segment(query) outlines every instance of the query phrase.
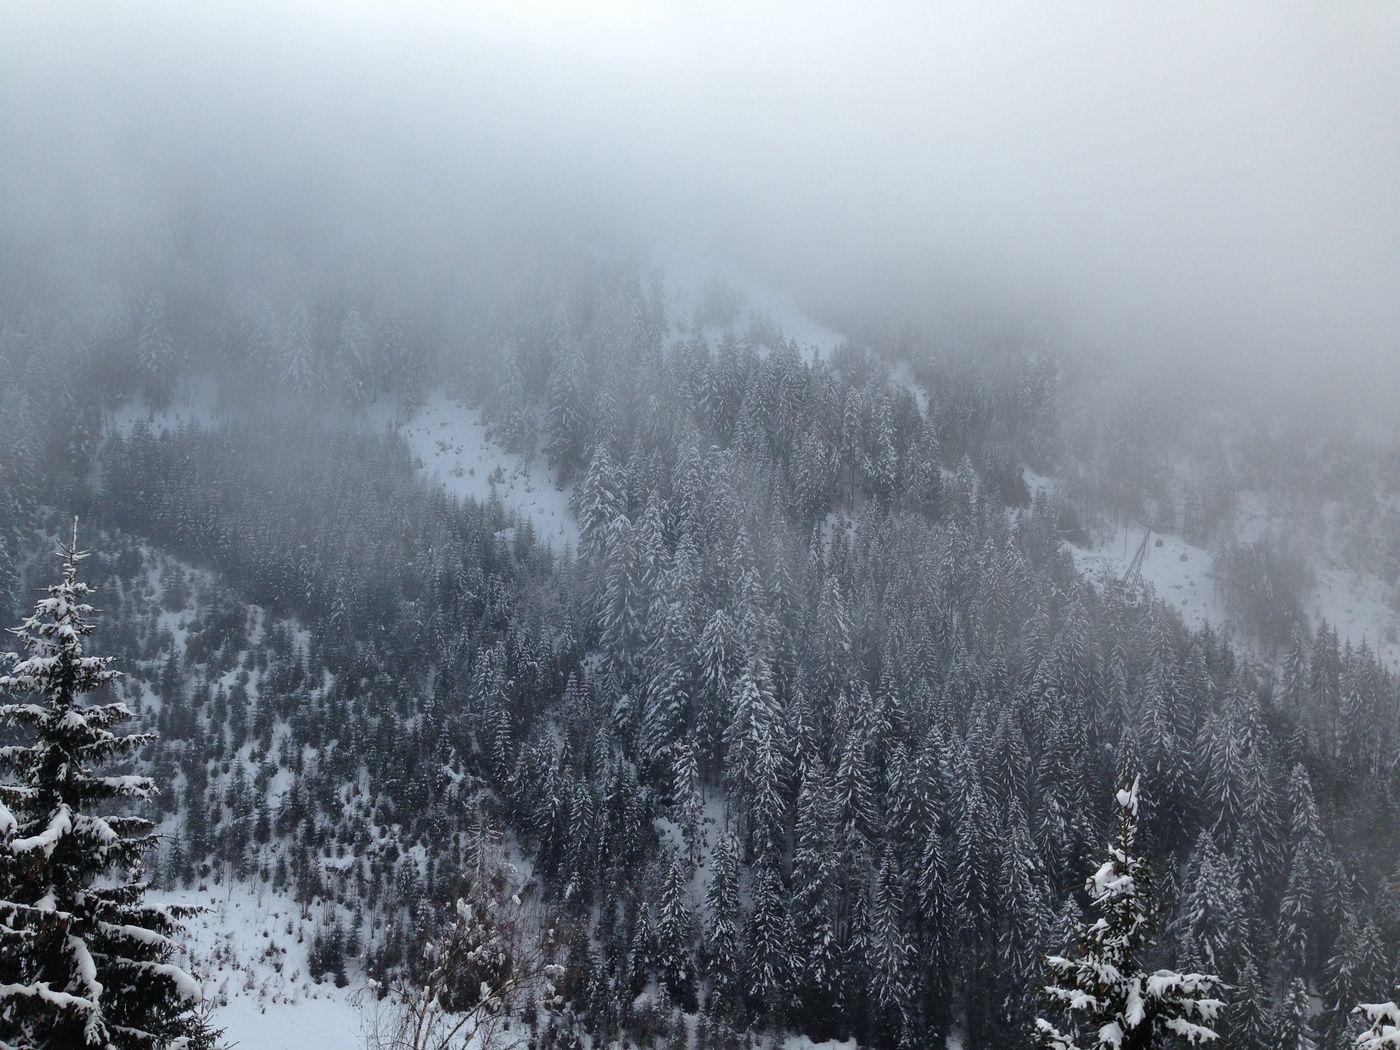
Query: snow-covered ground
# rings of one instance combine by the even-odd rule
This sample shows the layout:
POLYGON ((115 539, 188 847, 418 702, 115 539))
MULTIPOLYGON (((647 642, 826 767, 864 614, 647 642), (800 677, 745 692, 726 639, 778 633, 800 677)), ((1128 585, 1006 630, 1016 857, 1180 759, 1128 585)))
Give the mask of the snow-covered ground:
MULTIPOLYGON (((1295 537, 1295 545, 1307 559, 1315 581, 1312 589, 1302 602, 1314 629, 1325 620, 1335 628, 1341 641, 1358 647, 1364 641, 1385 665, 1400 671, 1400 614, 1387 602, 1387 585, 1375 574, 1357 571, 1340 552, 1339 531, 1327 524, 1327 513, 1319 515, 1320 522, 1307 523, 1285 509, 1272 508, 1260 493, 1248 490, 1238 496, 1231 528, 1238 543, 1252 543, 1270 534, 1289 533, 1295 537)), ((1337 513, 1342 509, 1333 503, 1329 508, 1337 513)))
POLYGON ((353 1002, 354 986, 344 989, 311 981, 308 972, 308 950, 317 917, 305 918, 294 901, 268 890, 239 885, 212 886, 206 891, 192 890, 152 894, 158 903, 204 907, 205 911, 186 922, 185 944, 191 965, 202 982, 205 998, 216 1006, 212 1023, 225 1030, 225 1042, 242 1050, 349 1050, 362 1045, 360 1015, 353 1002))
MULTIPOLYGON (((569 507, 569 490, 557 488, 542 454, 527 464, 521 456, 504 451, 489 438, 479 410, 467 407, 438 389, 398 430, 410 447, 421 475, 442 485, 446 490, 462 498, 487 503, 494 498, 532 523, 539 539, 557 550, 576 546, 579 530, 569 507)), ((379 407, 385 422, 391 421, 392 406, 379 407)))
POLYGON ((153 409, 139 399, 128 402, 113 411, 108 420, 109 431, 125 435, 129 434, 139 421, 144 421, 157 433, 163 430, 175 430, 185 424, 211 429, 217 422, 219 404, 217 383, 213 376, 198 376, 181 381, 169 405, 161 409, 153 409))
MULTIPOLYGON (((927 390, 916 380, 911 366, 906 361, 898 361, 891 370, 891 378, 895 383, 908 389, 917 403, 921 416, 927 416, 929 409, 929 398, 927 390)), ((1034 485, 1028 477, 1028 482, 1034 491, 1034 485)))
POLYGON ((796 342, 805 360, 826 357, 845 340, 841 334, 813 318, 798 306, 787 292, 763 282, 727 261, 683 250, 673 250, 662 255, 666 312, 672 334, 679 337, 692 333, 696 310, 713 282, 738 296, 739 307, 733 320, 728 326, 710 325, 703 332, 714 343, 728 327, 741 336, 755 323, 780 329, 783 336, 796 342))
MULTIPOLYGON (((1213 559, 1207 550, 1193 546, 1178 536, 1160 534, 1153 531, 1141 568, 1143 581, 1151 586, 1158 597, 1176 607, 1186 622, 1195 627, 1206 621, 1218 627, 1226 623, 1226 610, 1222 595, 1210 575, 1213 571, 1213 559)), ((1092 550, 1070 545, 1070 550, 1080 571, 1099 584, 1115 579, 1121 580, 1127 571, 1141 543, 1144 531, 1140 526, 1121 528, 1113 538, 1092 550)))
POLYGON ((1314 625, 1324 619, 1335 627, 1341 641, 1358 646, 1364 641, 1385 665, 1400 672, 1400 615, 1387 602, 1384 584, 1375 575, 1364 575, 1338 565, 1315 568, 1317 584, 1305 604, 1314 625))
MULTIPOLYGON (((188 956, 183 961, 199 975, 206 1000, 214 1005, 212 1024, 224 1030, 225 1043, 240 1050, 354 1050, 365 1045, 362 1014, 356 998, 364 993, 362 978, 354 974, 347 989, 309 980, 308 951, 317 916, 314 910, 308 919, 291 899, 262 888, 236 884, 150 895, 154 902, 205 908, 201 914, 186 921, 184 943, 188 956)), ((779 1042, 783 1050, 858 1050, 854 1040, 815 1042, 804 1036, 788 1035, 779 1042)), ((949 1048, 961 1045, 953 1038, 949 1038, 949 1048)))
MULTIPOLYGON (((1357 573, 1323 551, 1309 554, 1316 583, 1302 603, 1314 629, 1325 620, 1335 628, 1342 642, 1359 646, 1364 641, 1385 665, 1400 671, 1400 615, 1387 602, 1385 585, 1377 576, 1357 573)), ((1215 561, 1208 550, 1191 545, 1178 536, 1153 532, 1142 567, 1142 576, 1159 597, 1177 608, 1187 623, 1196 627, 1207 621, 1217 628, 1228 627, 1229 617, 1222 590, 1212 576, 1215 561)), ((1120 529, 1114 537, 1093 549, 1069 546, 1078 569, 1096 583, 1123 578, 1140 544, 1145 527, 1136 525, 1120 529)), ((1239 542, 1252 542, 1268 531, 1270 522, 1260 520, 1262 513, 1255 504, 1244 500, 1236 522, 1236 536, 1239 542)))

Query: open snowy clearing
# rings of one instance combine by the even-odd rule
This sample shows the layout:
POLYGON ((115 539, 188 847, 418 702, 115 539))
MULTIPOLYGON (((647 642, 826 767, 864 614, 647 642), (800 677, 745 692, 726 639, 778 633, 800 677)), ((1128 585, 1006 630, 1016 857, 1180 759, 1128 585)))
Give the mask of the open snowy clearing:
POLYGON ((1364 640, 1384 665, 1400 671, 1400 615, 1387 603, 1384 585, 1373 575, 1363 575, 1338 566, 1316 569, 1316 585, 1305 604, 1314 627, 1324 619, 1335 627, 1341 642, 1359 646, 1364 640))
POLYGON ((211 376, 198 376, 180 381, 169 405, 161 409, 152 409, 143 400, 137 399, 127 402, 111 412, 106 423, 110 432, 128 436, 139 422, 143 421, 156 433, 165 430, 177 430, 182 426, 194 426, 211 430, 217 423, 219 408, 218 382, 211 376))
MULTIPOLYGON (((1387 587, 1377 575, 1355 571, 1341 554, 1337 530, 1324 526, 1300 546, 1314 576, 1313 588, 1302 602, 1313 629, 1325 620, 1335 628, 1341 641, 1356 646, 1366 643, 1384 664, 1400 670, 1400 614, 1387 602, 1387 587)), ((1284 531, 1292 520, 1287 512, 1270 508, 1259 492, 1247 491, 1240 494, 1234 514, 1233 529, 1239 542, 1252 543, 1268 535, 1284 531)))
POLYGON ((150 896, 159 903, 201 907, 207 910, 186 922, 185 944, 190 964, 202 981, 205 998, 215 1004, 214 1024, 224 1029, 226 1042, 243 1050, 305 1050, 362 1046, 359 1013, 350 999, 355 988, 337 989, 332 983, 317 984, 308 977, 308 951, 316 918, 303 919, 295 902, 267 890, 238 885, 211 885, 209 889, 157 893, 150 896))
MULTIPOLYGON (((1316 584, 1302 602, 1313 629, 1325 621, 1335 627, 1342 642, 1358 646, 1364 641, 1386 666, 1400 670, 1400 615, 1387 603, 1385 587, 1377 577, 1352 571, 1327 558, 1312 556, 1316 584)), ((1153 532, 1142 566, 1142 576, 1160 598, 1175 606, 1189 625, 1196 626, 1207 622, 1217 628, 1227 628, 1230 621, 1222 590, 1214 576, 1214 559, 1208 550, 1191 545, 1178 536, 1153 532)), ((1145 531, 1141 525, 1120 529, 1114 537, 1095 549, 1069 546, 1079 571, 1098 584, 1124 577, 1145 531)), ((1251 516, 1241 526, 1242 543, 1263 534, 1260 523, 1251 516)))
MULTIPOLYGON (((213 1023, 224 1030, 225 1043, 240 1050, 350 1050, 364 1045, 362 1014, 355 1001, 364 984, 360 975, 352 973, 349 988, 313 982, 308 975, 308 952, 317 912, 306 918, 292 899, 263 888, 234 884, 211 885, 208 889, 153 893, 151 899, 162 904, 198 907, 206 910, 186 922, 184 940, 190 965, 201 978, 204 996, 215 1005, 213 1023)), ((784 1050, 858 1050, 855 1040, 815 1042, 804 1036, 786 1035, 778 1045, 784 1050)), ((956 1037, 949 1037, 949 1048, 960 1046, 956 1037)))
MULTIPOLYGON (((399 425, 399 433, 409 446, 420 474, 461 498, 490 504, 494 499, 532 523, 538 538, 558 551, 577 544, 578 528, 569 506, 569 489, 558 489, 541 454, 528 464, 521 456, 503 450, 489 438, 479 410, 470 408, 436 389, 406 423, 399 425)), ((379 408, 385 422, 390 422, 391 405, 379 408)))
MULTIPOLYGON (((1226 623, 1227 615, 1222 595, 1212 577, 1213 559, 1209 552, 1188 543, 1179 536, 1160 534, 1154 531, 1148 545, 1141 569, 1144 582, 1151 585, 1157 596, 1176 608, 1188 624, 1197 626, 1207 622, 1218 628, 1226 623)), ((1079 571, 1098 584, 1122 578, 1128 569, 1142 540, 1144 528, 1138 525, 1120 529, 1114 537, 1094 550, 1068 545, 1079 571)))

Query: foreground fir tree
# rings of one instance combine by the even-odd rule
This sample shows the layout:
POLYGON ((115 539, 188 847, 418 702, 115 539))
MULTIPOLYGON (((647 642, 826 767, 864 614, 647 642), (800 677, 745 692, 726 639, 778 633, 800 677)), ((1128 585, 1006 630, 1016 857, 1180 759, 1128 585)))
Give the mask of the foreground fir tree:
POLYGON ((1035 1020, 1039 1044, 1047 1050, 1154 1050, 1174 1036, 1192 1045, 1216 1039, 1213 1023, 1224 1004, 1212 996, 1221 982, 1213 976, 1159 969, 1149 973, 1143 969, 1153 925, 1150 871, 1146 860, 1133 854, 1138 829, 1139 779, 1128 780, 1125 767, 1121 787, 1115 794, 1119 828, 1106 860, 1087 881, 1086 889, 1099 916, 1082 931, 1076 957, 1050 956, 1046 961, 1052 977, 1044 995, 1064 1013, 1063 1028, 1042 1017, 1035 1020))
POLYGON ((1372 1004, 1362 1004, 1355 1009, 1355 1013, 1370 1023, 1368 1029, 1357 1036, 1356 1050, 1400 1050, 1400 1004, 1400 990, 1395 1001, 1372 1004))
POLYGON ((178 917, 169 910, 143 903, 142 857, 155 840, 149 820, 110 812, 151 798, 154 784, 142 776, 99 774, 98 768, 147 744, 152 734, 115 735, 111 729, 132 716, 123 704, 84 705, 80 698, 119 677, 107 658, 84 655, 84 641, 92 631, 86 584, 79 582, 75 525, 74 545, 62 548, 63 576, 14 632, 26 651, 0 679, 0 691, 32 700, 0 706, 0 723, 20 729, 0 751, 0 769, 10 775, 0 786, 0 1047, 190 1048, 209 1040, 196 1012, 202 993, 190 975, 171 963, 178 917))

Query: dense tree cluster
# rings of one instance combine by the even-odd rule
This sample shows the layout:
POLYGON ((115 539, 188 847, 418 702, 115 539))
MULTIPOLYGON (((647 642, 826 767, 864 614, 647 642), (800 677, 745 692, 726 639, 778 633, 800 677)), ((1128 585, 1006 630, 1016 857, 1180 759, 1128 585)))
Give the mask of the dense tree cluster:
MULTIPOLYGON (((383 975, 404 966, 474 851, 472 814, 487 813, 536 872, 533 903, 556 929, 570 1016, 596 1036, 662 1037, 673 1008, 699 1012, 705 1045, 730 1046, 744 1028, 793 1029, 885 1047, 923 1047, 958 1029, 975 1048, 1031 1046, 1046 954, 1065 955, 1095 901, 1082 880, 1108 837, 1117 755, 1126 746, 1142 770, 1138 848, 1153 858, 1162 923, 1155 950, 1227 984, 1219 1045, 1235 1050, 1344 1045, 1356 1035, 1351 1009, 1392 983, 1400 932, 1395 826, 1400 685, 1369 649, 1291 615, 1281 624, 1278 668, 1263 665, 1210 627, 1189 628, 1163 603, 1081 579, 1063 542, 1086 516, 1138 513, 1154 495, 1086 489, 1051 357, 1037 349, 955 354, 880 335, 817 359, 758 318, 743 326, 722 299, 674 325, 658 283, 604 263, 468 325, 450 354, 441 317, 345 294, 212 310, 205 326, 174 291, 141 307, 129 339, 83 352, 91 370, 113 368, 109 353, 173 356, 227 389, 267 389, 265 409, 241 405, 213 424, 103 436, 100 419, 24 454, 0 522, 18 533, 40 501, 93 514, 107 527, 97 577, 117 625, 111 642, 134 670, 130 694, 164 735, 151 754, 174 835, 160 862, 169 880, 263 876, 307 902, 333 900, 363 924, 325 930, 325 971, 346 963, 383 975), (572 492, 580 529, 577 551, 549 551, 501 506, 462 505, 417 480, 404 442, 359 421, 359 405, 391 394, 407 412, 433 381, 468 395, 503 446, 544 459, 572 492), (1066 496, 1027 487, 1026 468, 1064 474, 1066 496)), ((1132 475, 1139 450, 1125 422, 1104 421, 1105 442, 1132 475)), ((59 373, 21 384, 33 392, 64 388, 59 373)))

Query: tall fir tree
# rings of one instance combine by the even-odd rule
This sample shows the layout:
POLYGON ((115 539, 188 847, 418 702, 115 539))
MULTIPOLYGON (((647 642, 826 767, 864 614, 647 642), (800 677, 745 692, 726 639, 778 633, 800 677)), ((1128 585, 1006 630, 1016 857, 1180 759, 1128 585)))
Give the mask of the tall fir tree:
POLYGON ((114 812, 151 799, 155 789, 150 778, 99 772, 100 767, 130 755, 154 738, 152 733, 115 734, 112 729, 133 716, 123 703, 85 704, 81 698, 120 677, 108 658, 85 655, 85 642, 92 631, 88 586, 76 577, 85 553, 76 548, 76 521, 72 544, 61 547, 62 577, 14 632, 26 650, 0 680, 0 691, 33 699, 0 707, 0 721, 22 728, 23 742, 0 748, 0 767, 12 776, 0 792, 0 1044, 21 1047, 98 1047, 108 1050, 199 1044, 207 1036, 196 1013, 202 992, 189 974, 173 964, 180 918, 173 910, 145 903, 142 858, 155 842, 152 823, 144 818, 114 812))
POLYGON ((1331 1006, 1327 1036, 1329 1046, 1340 1046, 1347 1042, 1355 1023, 1353 1008, 1369 990, 1378 986, 1385 976, 1388 965, 1385 948, 1374 923, 1351 914, 1343 922, 1334 953, 1328 963, 1323 990, 1331 1006))
POLYGON ((730 1019, 737 1015, 741 1001, 739 928, 739 880, 737 843, 732 835, 725 834, 716 846, 710 884, 706 898, 708 919, 705 943, 706 968, 709 978, 709 991, 706 1006, 711 1015, 718 1019, 730 1019))
POLYGON ((1159 969, 1149 973, 1142 968, 1154 922, 1149 864, 1134 853, 1138 831, 1139 779, 1127 777, 1126 760, 1116 795, 1117 832, 1106 859, 1087 881, 1085 888, 1099 916, 1082 932, 1076 957, 1050 956, 1046 961, 1053 981, 1044 989, 1047 999, 1066 1014, 1065 1028, 1042 1017, 1034 1022, 1041 1046, 1049 1050, 1149 1050, 1171 1035, 1194 1045, 1217 1038, 1212 1026, 1225 1003, 1211 996, 1221 983, 1215 976, 1159 969))
POLYGON ((1271 1033, 1273 1046, 1280 1050, 1317 1050, 1318 1042, 1312 1019, 1312 1002, 1307 987, 1301 978, 1294 977, 1287 985, 1282 1001, 1276 1005, 1273 1015, 1271 1033))
POLYGON ((831 824, 830 777, 819 759, 804 777, 798 800, 792 875, 792 913, 796 969, 794 979, 804 1006, 804 1017, 811 1031, 822 1034, 835 1008, 841 962, 835 932, 836 887, 837 883, 835 837, 831 824))
POLYGON ((170 402, 175 386, 175 354, 174 345, 166 322, 164 301, 160 295, 151 292, 143 303, 137 345, 137 356, 148 407, 152 410, 165 408, 170 402))
POLYGON ((695 918, 688 899, 691 870, 680 851, 672 851, 661 877, 661 891, 657 909, 655 959, 660 978, 676 1003, 686 1010, 693 1010, 696 1004, 695 983, 695 969, 692 951, 695 928, 695 918))

